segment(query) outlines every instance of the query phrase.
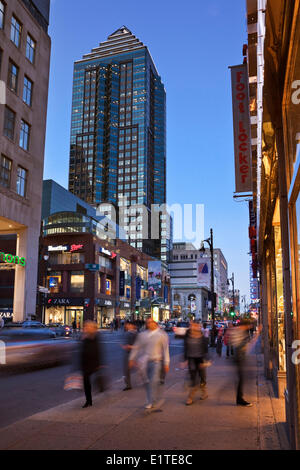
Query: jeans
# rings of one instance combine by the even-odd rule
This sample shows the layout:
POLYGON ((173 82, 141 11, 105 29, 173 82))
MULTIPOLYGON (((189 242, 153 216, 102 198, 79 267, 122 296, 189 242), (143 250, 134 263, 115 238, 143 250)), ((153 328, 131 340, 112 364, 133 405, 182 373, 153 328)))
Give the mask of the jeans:
POLYGON ((146 373, 147 377, 147 381, 145 384, 147 399, 147 404, 153 404, 158 401, 160 397, 158 392, 162 389, 159 386, 161 367, 162 366, 160 361, 149 361, 147 365, 146 373))

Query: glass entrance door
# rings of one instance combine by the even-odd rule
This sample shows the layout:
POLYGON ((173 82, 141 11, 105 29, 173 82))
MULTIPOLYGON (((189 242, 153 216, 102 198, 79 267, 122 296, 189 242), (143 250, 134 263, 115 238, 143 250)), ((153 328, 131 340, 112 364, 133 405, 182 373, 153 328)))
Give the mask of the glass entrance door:
POLYGON ((83 327, 83 308, 73 308, 71 309, 67 309, 67 317, 68 325, 71 326, 72 326, 74 321, 76 322, 76 326, 77 330, 81 330, 83 327))

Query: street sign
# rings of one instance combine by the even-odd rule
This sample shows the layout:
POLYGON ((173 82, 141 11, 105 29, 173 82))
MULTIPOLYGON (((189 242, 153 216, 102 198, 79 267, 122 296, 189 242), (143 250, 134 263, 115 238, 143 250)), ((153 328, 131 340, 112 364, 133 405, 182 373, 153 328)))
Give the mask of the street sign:
POLYGON ((86 269, 93 272, 99 271, 99 267, 100 268, 99 264, 85 264, 85 269, 86 269))

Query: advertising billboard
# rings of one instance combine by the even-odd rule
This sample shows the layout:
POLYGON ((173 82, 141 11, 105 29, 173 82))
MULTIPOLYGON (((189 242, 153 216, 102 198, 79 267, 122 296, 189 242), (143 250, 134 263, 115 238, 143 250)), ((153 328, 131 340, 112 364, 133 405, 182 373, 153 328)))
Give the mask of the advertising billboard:
POLYGON ((162 283, 162 269, 161 262, 159 261, 149 261, 148 266, 148 286, 149 290, 155 291, 159 291, 161 289, 162 283))

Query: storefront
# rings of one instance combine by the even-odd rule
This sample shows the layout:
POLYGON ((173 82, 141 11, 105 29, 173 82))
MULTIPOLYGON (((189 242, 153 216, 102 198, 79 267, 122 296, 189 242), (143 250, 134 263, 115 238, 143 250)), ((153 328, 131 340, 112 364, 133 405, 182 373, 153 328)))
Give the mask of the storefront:
POLYGON ((115 303, 113 300, 105 299, 96 299, 95 303, 96 313, 97 323, 99 328, 108 328, 111 322, 114 320, 115 316, 115 303))
POLYGON ((123 319, 132 320, 133 313, 131 309, 131 303, 129 302, 124 301, 120 301, 120 319, 123 319))
POLYGON ((47 301, 46 309, 44 314, 45 316, 43 321, 47 324, 54 323, 58 323, 67 325, 72 326, 74 321, 75 321, 77 329, 81 329, 83 327, 84 315, 84 298, 56 298, 50 297, 47 301))

